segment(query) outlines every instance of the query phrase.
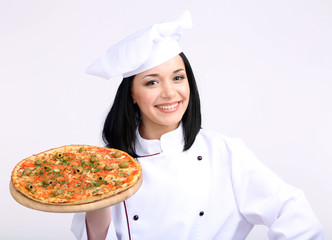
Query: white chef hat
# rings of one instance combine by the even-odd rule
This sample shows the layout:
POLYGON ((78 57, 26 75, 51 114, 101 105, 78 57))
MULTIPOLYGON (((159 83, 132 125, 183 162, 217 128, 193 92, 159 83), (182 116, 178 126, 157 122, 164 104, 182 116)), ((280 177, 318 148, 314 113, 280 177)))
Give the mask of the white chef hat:
POLYGON ((108 79, 114 77, 127 77, 132 76, 159 65, 171 59, 182 52, 178 42, 182 35, 183 31, 192 27, 191 15, 188 10, 182 14, 162 23, 152 25, 150 27, 137 32, 112 46, 89 67, 86 72, 89 74, 101 77, 108 79))

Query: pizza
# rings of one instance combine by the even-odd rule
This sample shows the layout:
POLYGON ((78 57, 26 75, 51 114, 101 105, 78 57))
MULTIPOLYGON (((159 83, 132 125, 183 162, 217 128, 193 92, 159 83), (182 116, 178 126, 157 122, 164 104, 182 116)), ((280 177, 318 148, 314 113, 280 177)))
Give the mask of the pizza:
POLYGON ((51 149, 24 159, 15 166, 12 172, 11 179, 14 188, 28 198, 45 204, 66 205, 74 205, 94 202, 103 199, 113 196, 132 187, 137 182, 141 175, 142 170, 140 165, 135 159, 125 152, 116 149, 85 145, 68 145, 61 147, 51 149))

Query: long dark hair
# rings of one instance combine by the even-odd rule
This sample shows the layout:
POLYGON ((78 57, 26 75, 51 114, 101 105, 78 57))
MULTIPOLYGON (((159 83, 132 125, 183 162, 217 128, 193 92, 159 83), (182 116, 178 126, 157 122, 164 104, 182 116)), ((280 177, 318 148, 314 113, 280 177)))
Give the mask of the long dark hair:
MULTIPOLYGON (((134 76, 123 79, 118 89, 111 109, 106 118, 102 134, 103 139, 107 147, 119 149, 125 151, 133 157, 138 157, 135 150, 136 129, 140 123, 141 116, 137 104, 133 104, 133 101, 131 91, 134 76)), ((179 55, 183 58, 190 89, 190 97, 187 109, 183 116, 182 120, 184 135, 184 151, 188 150, 193 144, 198 133, 201 128, 201 114, 199 93, 193 71, 187 58, 182 52, 179 55)))

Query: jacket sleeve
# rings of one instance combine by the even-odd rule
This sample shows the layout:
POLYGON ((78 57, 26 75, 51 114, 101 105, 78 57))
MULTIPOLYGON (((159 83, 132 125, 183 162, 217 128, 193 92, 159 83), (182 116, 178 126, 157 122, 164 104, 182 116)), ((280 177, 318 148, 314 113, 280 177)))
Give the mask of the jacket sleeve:
MULTIPOLYGON (((85 213, 75 213, 72 221, 71 230, 75 236, 77 240, 86 240, 88 239, 87 234, 85 217, 85 213)), ((115 227, 114 226, 113 221, 111 221, 106 238, 106 240, 116 240, 118 239, 116 235, 115 227)))
POLYGON ((255 225, 264 225, 269 228, 268 235, 270 240, 301 240, 305 239, 318 240, 324 239, 322 227, 310 206, 302 190, 296 188, 286 183, 274 173, 260 162, 252 152, 245 146, 241 140, 236 139, 231 141, 230 147, 231 157, 231 170, 234 193, 239 210, 243 215, 247 221, 255 225))

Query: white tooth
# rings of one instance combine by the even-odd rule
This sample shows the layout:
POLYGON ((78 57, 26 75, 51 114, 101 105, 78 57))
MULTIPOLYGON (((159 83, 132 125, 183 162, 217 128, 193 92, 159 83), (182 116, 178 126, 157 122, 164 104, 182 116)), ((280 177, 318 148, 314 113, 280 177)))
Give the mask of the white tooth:
POLYGON ((179 103, 174 103, 176 104, 165 106, 156 106, 159 108, 164 109, 168 109, 166 110, 171 109, 177 106, 178 104, 179 103))

